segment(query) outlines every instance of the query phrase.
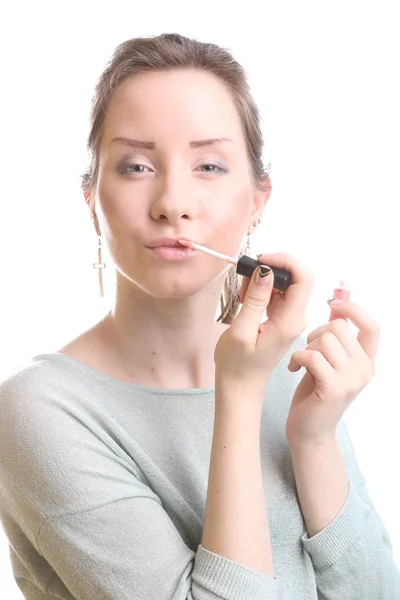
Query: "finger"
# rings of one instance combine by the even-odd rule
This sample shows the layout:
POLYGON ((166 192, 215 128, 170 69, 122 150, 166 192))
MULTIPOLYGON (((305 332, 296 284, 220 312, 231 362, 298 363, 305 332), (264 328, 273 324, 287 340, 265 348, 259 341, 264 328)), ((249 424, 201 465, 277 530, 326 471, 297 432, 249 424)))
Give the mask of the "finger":
MULTIPOLYGON (((250 279, 247 277, 242 277, 242 282, 241 287, 239 293, 239 300, 241 304, 242 304, 247 291, 248 287, 250 283, 250 279)), ((271 297, 269 305, 270 307, 284 292, 281 291, 273 288, 271 293, 271 297)))
POLYGON ((322 354, 317 350, 309 350, 305 349, 294 352, 295 356, 294 359, 298 365, 307 369, 314 377, 319 382, 328 382, 334 373, 334 369, 332 367, 322 354))
POLYGON ((280 302, 284 302, 285 298, 284 297, 284 292, 274 289, 273 289, 271 294, 271 298, 269 303, 267 307, 267 316, 269 320, 273 315, 276 309, 276 305, 280 302))
POLYGON ((380 325, 367 311, 357 304, 350 301, 346 301, 332 306, 332 310, 342 317, 347 318, 359 329, 357 339, 367 355, 373 360, 376 356, 379 344, 380 332, 380 325))
POLYGON ((241 310, 231 325, 231 330, 247 344, 255 345, 258 337, 261 318, 270 300, 274 277, 272 270, 266 277, 259 276, 259 267, 254 270, 244 298, 241 310))
MULTIPOLYGON (((316 329, 307 336, 307 342, 308 344, 305 350, 316 350, 320 352, 330 364, 333 368, 338 369, 344 368, 349 360, 350 356, 346 350, 345 346, 342 342, 341 336, 337 336, 329 328, 329 323, 316 329)), ((293 372, 298 371, 300 367, 300 365, 296 359, 299 351, 297 351, 292 354, 287 369, 293 372)), ((363 352, 354 336, 352 336, 357 348, 363 352)))
POLYGON ((364 350, 360 345, 358 340, 354 333, 351 329, 349 323, 343 319, 338 319, 324 324, 313 330, 307 337, 307 343, 310 344, 328 332, 334 334, 341 344, 347 354, 351 358, 356 358, 360 355, 360 351, 365 354, 364 350))
MULTIPOLYGON (((242 285, 239 294, 239 301, 241 305, 247 292, 248 287, 250 283, 250 279, 244 276, 242 285)), ((267 307, 267 311, 281 296, 283 292, 273 289, 271 293, 271 298, 269 303, 267 307)))
POLYGON ((240 303, 242 304, 247 291, 248 287, 250 283, 250 279, 247 277, 242 277, 242 283, 241 288, 239 293, 240 303))
MULTIPOLYGON (((309 350, 318 350, 335 370, 343 371, 347 368, 349 363, 352 359, 348 354, 343 344, 334 333, 329 331, 324 334, 309 344, 306 349, 309 350)), ((364 352, 360 347, 356 339, 353 338, 358 350, 364 353, 364 352)))
POLYGON ((292 276, 292 282, 282 297, 282 302, 277 303, 277 306, 273 316, 274 321, 281 321, 282 327, 285 323, 297 322, 299 314, 304 314, 306 310, 312 290, 314 282, 314 276, 312 272, 305 268, 305 266, 292 255, 288 253, 281 252, 272 254, 262 254, 258 256, 258 260, 270 266, 281 268, 290 272, 292 276))

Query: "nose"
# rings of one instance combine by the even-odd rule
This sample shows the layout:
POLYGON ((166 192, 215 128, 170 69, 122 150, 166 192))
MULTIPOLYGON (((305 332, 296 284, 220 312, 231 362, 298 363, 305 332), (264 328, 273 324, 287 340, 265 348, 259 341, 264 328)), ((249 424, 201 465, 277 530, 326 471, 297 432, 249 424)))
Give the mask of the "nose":
POLYGON ((165 220, 174 225, 178 223, 181 218, 187 219, 192 218, 195 210, 195 206, 193 198, 195 193, 194 189, 190 189, 190 184, 186 176, 175 169, 174 173, 170 173, 164 177, 160 183, 160 187, 152 207, 151 214, 156 221, 165 220))

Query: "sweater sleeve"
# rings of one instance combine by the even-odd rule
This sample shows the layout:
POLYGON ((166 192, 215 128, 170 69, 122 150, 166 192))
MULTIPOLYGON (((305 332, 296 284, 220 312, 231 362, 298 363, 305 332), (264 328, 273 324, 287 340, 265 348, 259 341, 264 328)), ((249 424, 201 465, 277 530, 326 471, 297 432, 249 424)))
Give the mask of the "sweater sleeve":
POLYGON ((387 531, 368 493, 365 480, 360 470, 346 425, 342 418, 337 430, 337 439, 340 446, 350 484, 350 489, 346 502, 337 516, 327 527, 311 538, 306 533, 302 539, 304 547, 311 557, 314 568, 318 592, 323 600, 336 600, 340 598, 348 598, 352 600, 400 600, 400 572, 394 563, 392 545, 387 531))
POLYGON ((184 600, 216 600, 222 598, 229 600, 273 600, 277 598, 278 582, 207 550, 200 544, 196 553, 187 547, 164 509, 160 500, 143 484, 138 481, 132 483, 129 497, 121 497, 107 504, 101 504, 88 510, 45 519, 37 539, 39 551, 47 560, 76 600, 130 600, 134 598, 184 600))
MULTIPOLYGON (((0 389, 0 514, 5 523, 16 523, 32 545, 32 550, 45 566, 45 575, 34 582, 45 593, 76 600, 130 600, 134 598, 184 600, 278 600, 279 581, 209 551, 200 545, 194 550, 187 546, 174 523, 164 508, 161 498, 153 492, 140 469, 111 436, 108 442, 95 415, 81 414, 76 405, 64 403, 61 397, 39 390, 37 385, 19 380, 18 385, 3 385, 0 389)), ((34 579, 28 574, 18 584, 28 598, 39 597, 29 595, 34 579)))

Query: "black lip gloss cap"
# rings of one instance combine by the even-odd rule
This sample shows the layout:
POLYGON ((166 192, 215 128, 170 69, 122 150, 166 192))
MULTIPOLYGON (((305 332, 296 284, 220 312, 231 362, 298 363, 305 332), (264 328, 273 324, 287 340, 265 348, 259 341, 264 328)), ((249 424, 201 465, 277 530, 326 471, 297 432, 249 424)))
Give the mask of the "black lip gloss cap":
MULTIPOLYGON (((240 275, 251 278, 252 274, 257 267, 263 264, 257 260, 250 257, 246 255, 244 255, 238 260, 236 272, 240 275)), ((274 274, 274 288, 282 291, 286 290, 291 285, 292 281, 292 277, 290 272, 280 268, 275 267, 271 267, 274 274)))

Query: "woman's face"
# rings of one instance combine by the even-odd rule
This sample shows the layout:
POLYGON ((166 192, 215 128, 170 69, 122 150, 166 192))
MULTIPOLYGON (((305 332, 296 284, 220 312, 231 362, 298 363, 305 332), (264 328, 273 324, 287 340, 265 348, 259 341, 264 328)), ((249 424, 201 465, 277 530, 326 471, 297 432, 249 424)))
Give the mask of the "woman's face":
POLYGON ((219 79, 211 74, 197 70, 175 70, 167 72, 143 73, 124 82, 113 95, 106 115, 99 156, 99 174, 95 195, 96 211, 101 231, 117 269, 144 291, 158 297, 184 297, 203 289, 229 268, 228 263, 195 251, 191 258, 179 262, 160 259, 147 247, 155 238, 182 236, 228 255, 237 255, 243 245, 255 204, 260 202, 252 187, 249 161, 240 120, 230 93, 219 79), (205 144, 193 143, 217 138, 227 138, 231 140, 205 144), (136 145, 128 140, 138 140, 147 144, 136 145))

